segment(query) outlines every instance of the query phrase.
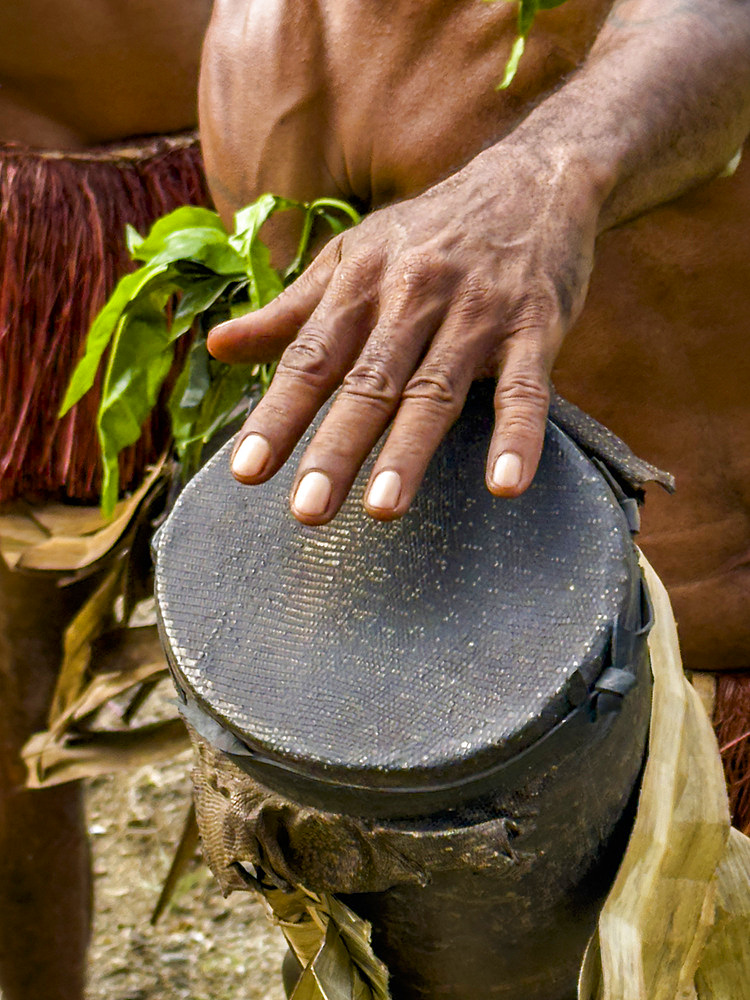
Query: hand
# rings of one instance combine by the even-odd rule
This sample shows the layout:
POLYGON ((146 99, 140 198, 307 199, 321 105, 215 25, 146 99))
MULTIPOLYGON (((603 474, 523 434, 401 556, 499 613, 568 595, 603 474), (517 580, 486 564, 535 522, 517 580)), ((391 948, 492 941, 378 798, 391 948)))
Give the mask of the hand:
POLYGON ((291 497, 291 512, 305 524, 324 524, 338 512, 364 460, 391 421, 392 426, 373 469, 363 502, 369 515, 385 521, 403 515, 413 499, 433 453, 461 410, 472 380, 496 375, 495 427, 488 454, 486 484, 494 495, 512 497, 524 491, 533 479, 542 448, 549 397, 549 376, 564 336, 583 305, 591 268, 601 197, 585 171, 506 141, 476 157, 461 171, 417 197, 373 212, 359 225, 331 241, 302 276, 266 308, 214 328, 209 338, 210 351, 229 364, 268 361, 283 352, 271 387, 247 419, 232 460, 233 475, 245 484, 262 483, 281 467, 325 400, 339 387, 336 398, 300 462, 291 497))

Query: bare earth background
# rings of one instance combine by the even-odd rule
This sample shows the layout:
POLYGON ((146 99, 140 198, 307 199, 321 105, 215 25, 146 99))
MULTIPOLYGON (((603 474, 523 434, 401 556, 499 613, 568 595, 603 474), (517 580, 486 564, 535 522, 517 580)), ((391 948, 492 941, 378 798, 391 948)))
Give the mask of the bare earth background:
POLYGON ((172 762, 154 764, 116 776, 94 779, 89 783, 88 822, 94 857, 95 918, 90 960, 88 1000, 284 1000, 279 971, 285 948, 280 932, 269 924, 262 906, 250 893, 235 893, 224 901, 212 876, 197 857, 179 884, 175 897, 155 928, 148 922, 181 832, 190 799, 191 754, 187 752, 172 762))

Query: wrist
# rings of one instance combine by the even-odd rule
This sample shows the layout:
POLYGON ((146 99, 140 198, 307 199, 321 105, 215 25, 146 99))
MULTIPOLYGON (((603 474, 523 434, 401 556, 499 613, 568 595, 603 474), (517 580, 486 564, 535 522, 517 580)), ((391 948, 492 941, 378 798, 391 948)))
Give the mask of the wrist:
POLYGON ((511 164, 515 172, 520 171, 536 189, 547 189, 550 197, 544 200, 561 208, 565 206, 569 215, 594 228, 597 233, 601 230, 604 209, 616 186, 618 178, 618 164, 613 148, 605 142, 592 143, 571 129, 568 134, 562 134, 551 122, 529 118, 516 128, 510 135, 480 155, 486 158, 490 171, 504 170, 511 164))

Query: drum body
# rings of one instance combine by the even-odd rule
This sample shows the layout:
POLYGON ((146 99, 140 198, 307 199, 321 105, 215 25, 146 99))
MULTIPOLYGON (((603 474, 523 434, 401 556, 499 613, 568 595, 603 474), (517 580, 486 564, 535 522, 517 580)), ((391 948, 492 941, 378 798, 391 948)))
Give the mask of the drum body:
POLYGON ((157 539, 157 596, 162 634, 187 719, 228 768, 200 783, 197 804, 207 856, 225 889, 236 886, 236 865, 251 866, 276 884, 337 893, 372 923, 374 950, 389 965, 394 1000, 472 1000, 477 995, 528 1000, 572 1000, 582 954, 626 843, 643 758, 649 717, 648 608, 620 490, 555 423, 550 423, 539 473, 525 496, 512 501, 493 498, 484 488, 484 459, 491 429, 492 388, 480 385, 436 456, 412 511, 401 521, 383 525, 367 518, 359 503, 369 469, 331 526, 300 526, 286 512, 294 465, 260 488, 243 488, 230 477, 226 448, 186 488, 157 539))

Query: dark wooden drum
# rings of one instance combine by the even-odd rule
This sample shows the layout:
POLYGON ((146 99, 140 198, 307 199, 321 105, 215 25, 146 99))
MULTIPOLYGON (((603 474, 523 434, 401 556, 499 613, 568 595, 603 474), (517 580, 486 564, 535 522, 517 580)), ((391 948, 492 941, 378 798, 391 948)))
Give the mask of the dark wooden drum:
POLYGON ((413 508, 401 521, 383 524, 366 517, 360 504, 367 468, 340 515, 327 527, 302 527, 287 512, 294 462, 263 487, 246 488, 228 474, 229 444, 186 487, 156 540, 158 604, 163 637, 187 719, 221 755, 240 767, 254 790, 238 820, 242 796, 233 796, 232 833, 211 829, 213 814, 201 817, 204 839, 226 885, 231 863, 251 864, 280 884, 342 894, 350 906, 372 922, 375 951, 389 966, 395 1000, 476 1000, 478 996, 519 1000, 567 1000, 575 995, 577 968, 627 839, 649 722, 648 606, 631 536, 634 503, 623 486, 640 465, 615 438, 562 403, 550 422, 539 473, 524 497, 511 501, 493 498, 484 487, 484 461, 491 428, 491 386, 479 384, 434 460, 413 508))

